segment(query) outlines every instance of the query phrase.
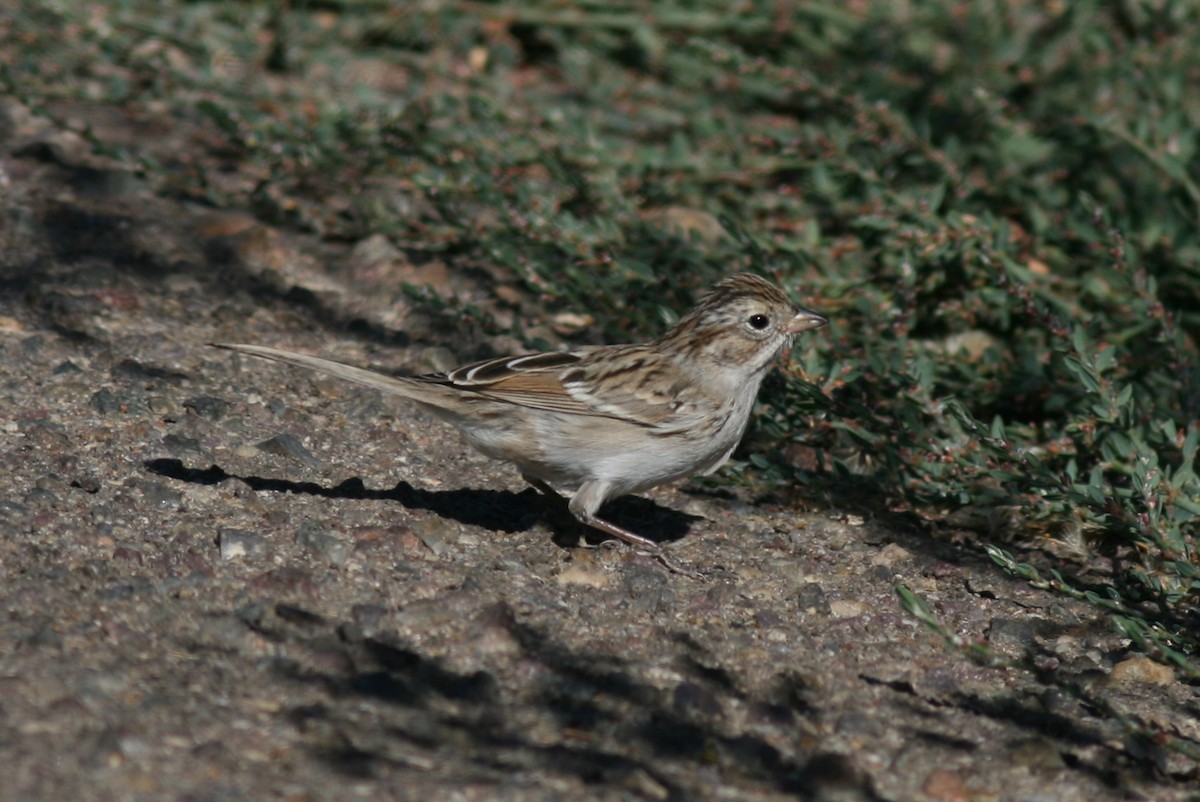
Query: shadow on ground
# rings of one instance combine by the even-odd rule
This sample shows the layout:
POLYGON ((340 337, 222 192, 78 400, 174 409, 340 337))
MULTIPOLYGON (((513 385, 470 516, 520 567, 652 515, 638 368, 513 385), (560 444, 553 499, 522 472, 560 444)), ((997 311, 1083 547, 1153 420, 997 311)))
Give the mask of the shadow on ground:
MULTIPOLYGON (((290 480, 230 474, 215 464, 205 469, 187 468, 180 459, 165 458, 146 461, 145 468, 156 475, 193 484, 214 485, 231 479, 241 481, 255 491, 303 494, 338 499, 394 501, 409 509, 426 510, 459 523, 507 533, 528 531, 539 517, 544 517, 555 531, 555 541, 564 544, 577 542, 581 532, 592 533, 574 520, 557 499, 547 499, 532 487, 520 493, 484 489, 422 490, 403 480, 388 490, 369 489, 357 476, 332 486, 290 480)), ((684 538, 699 517, 668 508, 642 497, 628 496, 613 501, 604 507, 606 518, 618 525, 636 532, 645 532, 647 537, 658 542, 670 542, 684 538)))

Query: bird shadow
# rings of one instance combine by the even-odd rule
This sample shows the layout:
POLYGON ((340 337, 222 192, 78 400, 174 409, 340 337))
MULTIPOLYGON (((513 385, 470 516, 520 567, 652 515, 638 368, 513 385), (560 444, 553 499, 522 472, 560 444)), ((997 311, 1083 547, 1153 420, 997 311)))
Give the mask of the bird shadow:
MULTIPOLYGON (((214 485, 231 479, 240 481, 255 491, 294 493, 336 499, 394 501, 409 509, 426 510, 459 523, 507 533, 529 531, 540 518, 551 527, 554 542, 561 546, 577 545, 582 534, 594 541, 609 539, 576 521, 567 509, 563 499, 549 498, 532 488, 519 492, 482 489, 424 490, 402 480, 390 489, 368 489, 359 477, 352 477, 334 485, 324 485, 316 482, 231 474, 215 464, 203 469, 186 467, 180 459, 162 458, 145 461, 144 468, 159 476, 198 485, 214 485)), ((609 502, 603 509, 604 519, 659 543, 682 539, 699 517, 663 506, 647 498, 627 496, 609 502)))

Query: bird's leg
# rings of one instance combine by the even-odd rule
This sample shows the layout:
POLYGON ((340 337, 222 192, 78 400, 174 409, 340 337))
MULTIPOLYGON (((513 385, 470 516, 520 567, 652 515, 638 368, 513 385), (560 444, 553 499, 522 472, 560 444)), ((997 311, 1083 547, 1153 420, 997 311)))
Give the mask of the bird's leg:
MULTIPOLYGON (((659 546, 653 541, 598 518, 594 514, 594 510, 600 504, 591 501, 591 496, 597 495, 602 497, 603 493, 587 493, 583 487, 567 504, 568 509, 575 518, 582 523, 642 549, 658 550, 659 546)), ((524 480, 547 497, 566 504, 566 499, 543 480, 527 475, 523 475, 524 480)))
POLYGON ((528 474, 522 473, 522 478, 535 489, 547 497, 560 502, 566 503, 566 499, 547 483, 540 479, 532 476, 528 474))
MULTIPOLYGON (((594 514, 606 496, 608 487, 601 483, 584 483, 570 500, 567 506, 572 515, 583 524, 625 542, 638 549, 648 553, 657 559, 670 571, 694 578, 701 578, 703 574, 678 564, 669 558, 658 543, 599 518, 594 514)), ((562 501, 563 497, 542 480, 524 474, 525 480, 535 488, 550 498, 562 501)))
POLYGON ((678 563, 671 559, 663 550, 660 544, 592 515, 584 517, 577 514, 577 519, 584 524, 621 540, 651 555, 670 571, 684 575, 694 579, 703 578, 703 574, 678 563))

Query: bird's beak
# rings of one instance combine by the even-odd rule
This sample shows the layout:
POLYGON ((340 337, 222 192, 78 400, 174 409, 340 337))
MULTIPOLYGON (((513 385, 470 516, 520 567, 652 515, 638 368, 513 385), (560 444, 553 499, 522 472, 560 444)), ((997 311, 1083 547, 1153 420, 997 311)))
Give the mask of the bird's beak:
POLYGON ((824 317, 810 310, 805 309, 801 309, 792 319, 782 326, 782 330, 789 334, 793 334, 822 327, 828 325, 828 320, 824 317))

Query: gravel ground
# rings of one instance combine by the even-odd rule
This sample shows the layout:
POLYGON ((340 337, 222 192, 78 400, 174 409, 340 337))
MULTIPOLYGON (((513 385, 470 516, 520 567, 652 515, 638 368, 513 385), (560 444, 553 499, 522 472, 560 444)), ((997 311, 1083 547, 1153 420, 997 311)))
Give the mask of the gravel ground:
POLYGON ((377 239, 342 247, 158 194, 121 169, 92 158, 75 138, 7 104, 0 127, 0 456, 0 756, 2 800, 650 799, 995 800, 1195 800, 1197 765, 1119 721, 1199 739, 1197 692, 1161 667, 1133 656, 1094 610, 1014 582, 957 540, 882 517, 860 517, 820 498, 757 500, 736 487, 717 494, 670 487, 613 505, 612 518, 638 531, 659 534, 675 558, 710 574, 698 582, 623 548, 585 547, 579 528, 549 512, 511 469, 465 450, 455 432, 399 401, 294 370, 205 348, 206 341, 261 342, 389 368, 422 371, 512 345, 437 325, 379 291, 400 275, 464 294, 480 291, 455 265, 409 265, 377 239), (922 594, 940 618, 969 640, 987 638, 1002 657, 1033 655, 1044 674, 971 664, 900 610, 893 587, 900 581, 922 594), (1082 703, 1062 688, 1070 682, 1108 706, 1082 703))

